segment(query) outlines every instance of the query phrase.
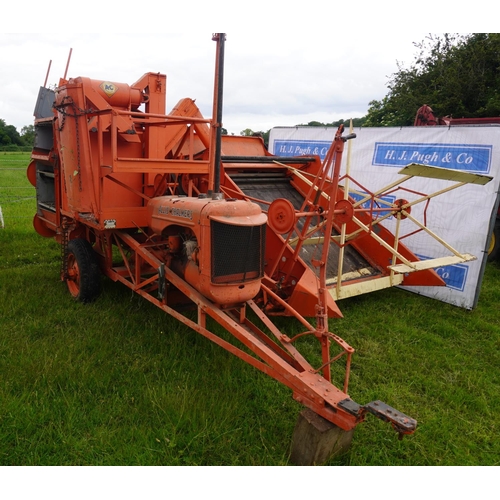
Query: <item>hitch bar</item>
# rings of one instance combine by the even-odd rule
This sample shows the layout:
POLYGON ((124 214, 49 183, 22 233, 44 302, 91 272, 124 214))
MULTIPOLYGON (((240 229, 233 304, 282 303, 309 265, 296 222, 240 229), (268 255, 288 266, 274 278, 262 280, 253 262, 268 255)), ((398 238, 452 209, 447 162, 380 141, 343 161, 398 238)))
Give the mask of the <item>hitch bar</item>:
POLYGON ((337 405, 349 413, 355 415, 364 416, 367 412, 384 421, 389 422, 399 435, 399 439, 401 439, 407 434, 412 434, 416 430, 417 422, 416 420, 402 413, 383 402, 378 400, 374 401, 362 406, 350 399, 344 399, 337 404, 337 405))

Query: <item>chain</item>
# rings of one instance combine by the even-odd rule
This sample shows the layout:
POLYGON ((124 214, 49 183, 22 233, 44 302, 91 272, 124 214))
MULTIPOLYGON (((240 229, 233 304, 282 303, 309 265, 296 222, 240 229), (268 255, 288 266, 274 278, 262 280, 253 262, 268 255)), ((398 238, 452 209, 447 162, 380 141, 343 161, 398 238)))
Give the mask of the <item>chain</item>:
POLYGON ((62 231, 61 244, 61 280, 66 281, 68 277, 67 255, 67 251, 69 240, 69 232, 70 226, 67 219, 63 218, 61 226, 62 231))
POLYGON ((63 116, 59 129, 58 127, 60 133, 64 128, 67 116, 75 118, 75 127, 77 151, 77 171, 80 193, 82 190, 81 167, 81 158, 79 134, 79 125, 78 118, 93 112, 93 109, 84 109, 77 107, 70 96, 65 96, 60 104, 53 107, 63 116), (72 114, 67 111, 68 106, 73 110, 72 114))
POLYGON ((77 151, 77 168, 78 176, 79 190, 81 193, 82 189, 81 169, 80 164, 80 151, 79 130, 79 121, 77 116, 75 116, 75 131, 76 135, 77 151))
POLYGON ((68 253, 68 244, 70 240, 70 236, 71 232, 75 230, 76 225, 74 220, 63 217, 61 225, 61 278, 64 282, 69 278, 68 271, 67 257, 68 253))
POLYGON ((62 131, 64 126, 66 116, 73 117, 74 118, 92 113, 96 111, 91 108, 87 109, 84 109, 77 107, 70 96, 65 96, 60 104, 53 106, 57 111, 63 115, 63 120, 59 128, 59 131, 62 131), (67 112, 65 108, 70 107, 74 110, 73 114, 67 112))

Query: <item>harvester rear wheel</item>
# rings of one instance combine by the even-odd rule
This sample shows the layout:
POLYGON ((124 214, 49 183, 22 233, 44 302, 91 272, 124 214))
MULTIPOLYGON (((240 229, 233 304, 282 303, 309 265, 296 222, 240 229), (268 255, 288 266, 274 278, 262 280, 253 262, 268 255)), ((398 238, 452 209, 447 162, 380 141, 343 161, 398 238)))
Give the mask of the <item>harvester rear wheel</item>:
POLYGON ((500 260, 500 221, 497 219, 493 232, 491 239, 490 244, 488 251, 488 261, 500 260))
POLYGON ((100 273, 98 264, 92 248, 89 242, 83 239, 73 239, 68 244, 66 255, 66 266, 67 272, 66 283, 69 291, 74 298, 79 301, 85 303, 93 301, 99 295, 101 287, 100 284, 100 273))

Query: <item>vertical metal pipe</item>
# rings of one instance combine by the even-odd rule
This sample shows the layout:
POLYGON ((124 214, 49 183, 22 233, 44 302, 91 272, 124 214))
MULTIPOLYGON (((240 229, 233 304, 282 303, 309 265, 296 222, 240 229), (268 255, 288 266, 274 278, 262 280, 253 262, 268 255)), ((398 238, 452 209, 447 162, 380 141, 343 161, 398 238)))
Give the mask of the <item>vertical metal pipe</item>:
POLYGON ((63 79, 66 80, 67 76, 67 74, 71 58, 72 52, 72 48, 70 48, 70 49, 67 62, 65 71, 63 79))
POLYGON ((215 123, 211 123, 215 128, 216 137, 215 142, 214 169, 214 194, 218 194, 220 190, 221 160, 221 148, 222 126, 223 91, 224 61, 225 33, 215 33, 212 39, 217 41, 216 70, 216 78, 214 96, 214 107, 215 123))
POLYGON ((50 60, 49 63, 43 87, 44 85, 45 89, 47 87, 47 83, 49 75, 52 62, 52 60, 50 60))

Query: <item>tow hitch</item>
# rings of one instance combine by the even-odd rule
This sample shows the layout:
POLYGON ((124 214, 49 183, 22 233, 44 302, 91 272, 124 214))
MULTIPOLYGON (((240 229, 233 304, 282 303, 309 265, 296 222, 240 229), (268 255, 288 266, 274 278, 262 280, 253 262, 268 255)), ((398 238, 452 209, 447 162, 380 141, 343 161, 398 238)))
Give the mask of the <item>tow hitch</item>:
POLYGON ((378 400, 374 401, 362 406, 350 399, 345 399, 337 404, 346 411, 352 414, 363 417, 366 413, 370 413, 376 417, 386 422, 389 422, 397 433, 400 440, 406 435, 415 433, 417 421, 383 402, 378 400))

